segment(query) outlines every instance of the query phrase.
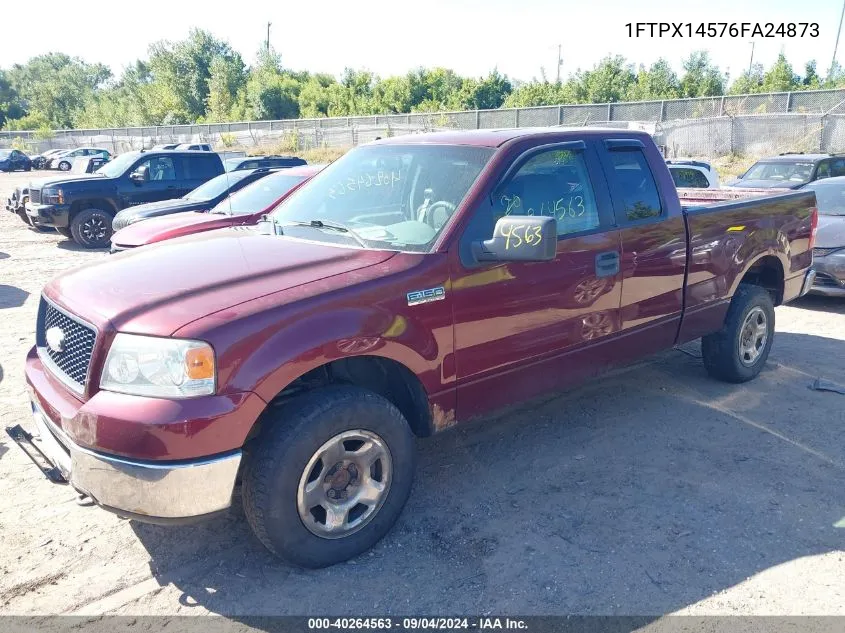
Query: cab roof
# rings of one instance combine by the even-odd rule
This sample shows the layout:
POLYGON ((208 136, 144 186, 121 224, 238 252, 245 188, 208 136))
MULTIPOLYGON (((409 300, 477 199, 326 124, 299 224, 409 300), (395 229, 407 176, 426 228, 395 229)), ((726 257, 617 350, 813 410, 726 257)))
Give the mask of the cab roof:
POLYGON ((646 132, 615 128, 587 127, 528 127, 526 128, 513 128, 470 130, 460 130, 403 135, 377 140, 370 144, 393 144, 398 145, 421 144, 466 145, 495 148, 517 138, 543 136, 571 136, 575 139, 581 139, 585 137, 596 137, 600 138, 609 136, 626 137, 630 138, 648 136, 646 132))

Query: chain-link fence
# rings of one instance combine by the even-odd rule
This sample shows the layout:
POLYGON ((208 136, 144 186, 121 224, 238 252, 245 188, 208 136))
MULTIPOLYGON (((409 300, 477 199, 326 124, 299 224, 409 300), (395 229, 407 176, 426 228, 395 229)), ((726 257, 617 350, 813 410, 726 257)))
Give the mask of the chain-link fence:
POLYGON ((336 148, 351 147, 383 137, 445 129, 481 129, 518 127, 577 126, 601 124, 626 127, 626 122, 652 123, 661 143, 673 155, 763 154, 784 151, 845 152, 845 90, 822 90, 655 101, 578 105, 564 105, 455 112, 420 113, 188 125, 159 126, 86 130, 57 130, 49 140, 38 139, 35 132, 0 131, 0 145, 7 145, 19 138, 36 151, 85 145, 107 148, 116 153, 165 143, 188 142, 213 143, 218 149, 241 148, 281 153, 317 148, 336 148))

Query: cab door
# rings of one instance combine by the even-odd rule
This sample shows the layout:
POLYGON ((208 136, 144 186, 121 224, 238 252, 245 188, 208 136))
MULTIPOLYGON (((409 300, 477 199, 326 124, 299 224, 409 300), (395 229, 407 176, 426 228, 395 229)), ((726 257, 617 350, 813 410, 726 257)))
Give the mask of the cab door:
POLYGON ((537 147, 518 157, 492 195, 476 210, 453 257, 451 290, 454 308, 458 419, 464 419, 556 389, 603 366, 609 358, 597 352, 599 344, 619 330, 619 307, 621 288, 619 232, 613 224, 613 212, 604 179, 593 144, 579 141, 537 147), (491 238, 497 218, 507 215, 546 215, 557 219, 558 241, 555 260, 539 262, 504 262, 479 264, 472 259, 471 242, 491 238))
POLYGON ((175 163, 173 157, 158 155, 141 160, 123 177, 129 182, 123 185, 128 204, 132 206, 175 198, 181 195, 177 186, 177 177, 175 163), (142 181, 132 180, 129 175, 134 172, 138 173, 146 172, 147 176, 146 180, 142 181))

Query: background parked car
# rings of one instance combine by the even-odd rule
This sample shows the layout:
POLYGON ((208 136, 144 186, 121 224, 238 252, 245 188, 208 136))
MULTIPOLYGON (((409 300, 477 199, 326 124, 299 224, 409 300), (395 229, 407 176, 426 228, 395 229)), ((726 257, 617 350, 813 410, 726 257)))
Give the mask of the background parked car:
POLYGON ((272 172, 267 169, 257 169, 255 170, 246 170, 231 174, 225 173, 215 177, 196 188, 183 197, 129 207, 119 212, 113 220, 112 225, 114 232, 143 220, 173 214, 194 211, 207 211, 235 192, 272 172))
POLYGON ((109 161, 101 156, 87 156, 85 157, 78 157, 74 159, 73 165, 70 173, 95 173, 100 167, 109 161))
POLYGON ((0 171, 4 171, 9 172, 19 170, 30 171, 32 167, 32 161, 26 154, 16 149, 0 149, 0 171))
POLYGON ((701 188, 718 189, 720 185, 718 173, 709 162, 696 159, 671 159, 666 161, 668 167, 676 187, 683 188, 701 188))
POLYGON ((108 246, 112 230, 112 219, 117 212, 127 207, 182 196, 223 172, 222 161, 216 153, 167 150, 158 152, 146 151, 127 152, 110 161, 94 174, 56 176, 32 183, 30 187, 30 199, 26 206, 27 214, 35 225, 55 228, 61 234, 72 239, 85 248, 103 248, 108 246))
POLYGON ((200 151, 204 151, 211 152, 212 148, 210 144, 201 144, 183 143, 178 145, 173 149, 181 150, 200 151))
POLYGON ((831 177, 845 176, 845 156, 840 156, 828 154, 815 154, 785 153, 778 156, 759 160, 738 179, 726 184, 731 187, 758 188, 781 188, 798 189, 813 181, 831 177))
POLYGON ((811 292, 815 294, 845 298, 845 177, 833 177, 809 183, 805 188, 815 192, 819 218, 816 240, 813 251, 814 263, 817 273, 811 292))
POLYGON ((61 171, 68 171, 72 168, 73 162, 77 157, 97 156, 108 160, 112 157, 108 150, 102 148, 82 147, 64 152, 48 159, 46 166, 47 169, 57 169, 61 171))
POLYGON ((33 169, 45 169, 47 161, 54 156, 55 156, 68 150, 65 149, 52 149, 32 157, 31 157, 33 169))
POLYGON ((177 143, 172 143, 170 144, 163 144, 157 145, 152 147, 151 150, 170 150, 175 149, 180 145, 177 143))
POLYGON ((253 169, 262 167, 269 168, 287 168, 306 165, 308 163, 303 159, 291 156, 243 156, 245 157, 231 158, 224 161, 224 168, 228 172, 246 169, 253 169))
POLYGON ((112 236, 112 253, 191 234, 238 225, 255 225, 264 213, 270 213, 299 188, 325 167, 325 165, 310 165, 275 171, 224 199, 208 212, 191 212, 153 219, 122 229, 112 236))

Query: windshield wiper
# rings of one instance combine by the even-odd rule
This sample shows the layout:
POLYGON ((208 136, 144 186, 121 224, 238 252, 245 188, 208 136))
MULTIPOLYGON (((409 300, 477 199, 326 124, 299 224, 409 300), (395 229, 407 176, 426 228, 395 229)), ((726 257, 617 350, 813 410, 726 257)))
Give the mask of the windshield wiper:
POLYGON ((329 229, 348 234, 351 237, 363 248, 367 248, 367 245, 363 239, 351 228, 343 224, 334 221, 314 220, 309 221, 291 221, 287 223, 299 226, 308 226, 320 229, 329 229))

